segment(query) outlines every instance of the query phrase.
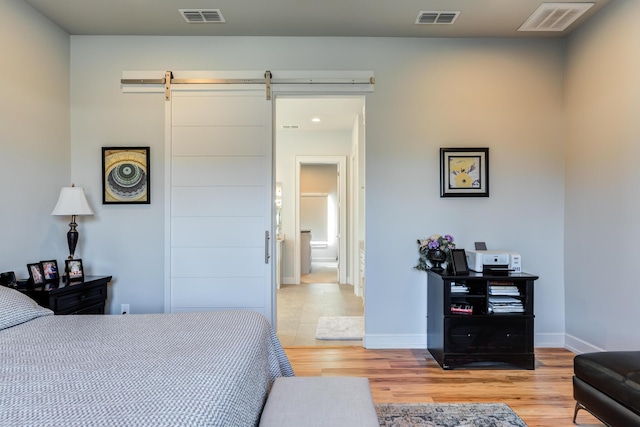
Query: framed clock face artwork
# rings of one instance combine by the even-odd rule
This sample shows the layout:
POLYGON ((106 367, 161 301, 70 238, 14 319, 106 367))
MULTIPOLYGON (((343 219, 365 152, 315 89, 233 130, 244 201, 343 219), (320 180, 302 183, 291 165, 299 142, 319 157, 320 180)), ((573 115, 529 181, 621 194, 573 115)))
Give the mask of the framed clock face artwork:
POLYGON ((102 164, 103 204, 150 204, 150 147, 102 147, 102 164))

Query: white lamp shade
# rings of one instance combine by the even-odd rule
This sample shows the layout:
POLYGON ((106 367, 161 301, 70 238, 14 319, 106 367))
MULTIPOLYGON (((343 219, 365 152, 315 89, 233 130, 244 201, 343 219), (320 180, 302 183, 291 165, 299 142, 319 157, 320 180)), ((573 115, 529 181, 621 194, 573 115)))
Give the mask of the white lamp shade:
POLYGON ((62 187, 59 198, 56 205, 50 215, 62 215, 66 216, 77 215, 75 216, 84 215, 93 215, 94 213, 89 205, 82 187, 62 187))

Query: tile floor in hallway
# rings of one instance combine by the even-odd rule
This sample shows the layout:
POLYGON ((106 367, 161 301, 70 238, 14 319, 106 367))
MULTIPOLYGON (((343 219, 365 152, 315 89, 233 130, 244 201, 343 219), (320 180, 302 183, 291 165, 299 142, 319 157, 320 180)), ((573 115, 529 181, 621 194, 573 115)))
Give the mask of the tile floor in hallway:
POLYGON ((338 340, 315 340, 318 318, 325 316, 363 316, 364 310, 362 299, 354 295, 352 285, 337 284, 337 274, 335 268, 313 263, 311 275, 302 275, 300 285, 282 285, 277 292, 277 334, 283 346, 362 346, 362 341, 338 340))

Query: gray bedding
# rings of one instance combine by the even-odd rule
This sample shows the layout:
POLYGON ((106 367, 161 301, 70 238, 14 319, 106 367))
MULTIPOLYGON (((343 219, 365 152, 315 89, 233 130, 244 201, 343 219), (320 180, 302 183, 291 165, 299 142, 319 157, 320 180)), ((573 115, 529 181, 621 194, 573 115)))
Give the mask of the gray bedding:
POLYGON ((269 389, 276 377, 294 375, 290 364, 269 324, 263 316, 249 311, 107 316, 62 316, 44 315, 0 331, 0 426, 256 426, 269 389))

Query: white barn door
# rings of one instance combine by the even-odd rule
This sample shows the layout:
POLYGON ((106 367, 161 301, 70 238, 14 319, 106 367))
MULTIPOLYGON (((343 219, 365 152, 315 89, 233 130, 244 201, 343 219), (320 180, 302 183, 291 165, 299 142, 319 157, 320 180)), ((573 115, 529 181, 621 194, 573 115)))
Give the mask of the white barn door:
POLYGON ((166 181, 169 190, 167 204, 168 213, 167 226, 169 268, 167 294, 169 312, 249 309, 262 313, 272 321, 273 313, 272 263, 270 259, 272 244, 267 238, 272 232, 272 103, 266 99, 264 86, 235 87, 224 85, 202 87, 191 85, 182 89, 172 88, 170 100, 167 107, 169 141, 167 150, 166 181))

